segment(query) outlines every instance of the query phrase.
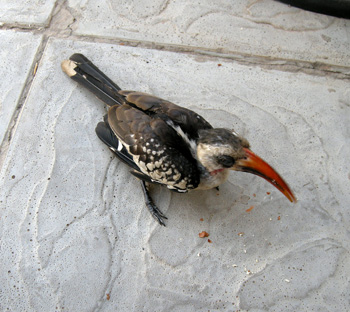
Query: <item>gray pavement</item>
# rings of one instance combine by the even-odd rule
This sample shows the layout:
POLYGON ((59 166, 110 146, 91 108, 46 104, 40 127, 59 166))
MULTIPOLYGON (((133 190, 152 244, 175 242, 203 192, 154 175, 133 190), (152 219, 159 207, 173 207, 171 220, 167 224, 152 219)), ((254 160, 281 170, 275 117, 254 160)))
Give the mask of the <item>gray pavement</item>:
POLYGON ((350 21, 303 11, 272 1, 145 1, 141 4, 137 1, 18 1, 14 4, 0 0, 1 47, 0 124, 1 157, 0 194, 0 311, 318 311, 350 311, 350 195, 350 84, 350 21), (166 228, 159 226, 145 208, 140 184, 95 135, 94 127, 102 118, 105 108, 101 102, 61 73, 60 62, 76 52, 84 53, 123 88, 151 93, 196 111, 216 126, 232 128, 249 139, 253 151, 273 165, 294 190, 299 202, 295 206, 263 179, 248 174, 232 172, 229 179, 219 190, 175 195, 162 187, 154 187, 151 194, 168 219, 166 228), (198 236, 201 231, 209 232, 211 242, 198 236))

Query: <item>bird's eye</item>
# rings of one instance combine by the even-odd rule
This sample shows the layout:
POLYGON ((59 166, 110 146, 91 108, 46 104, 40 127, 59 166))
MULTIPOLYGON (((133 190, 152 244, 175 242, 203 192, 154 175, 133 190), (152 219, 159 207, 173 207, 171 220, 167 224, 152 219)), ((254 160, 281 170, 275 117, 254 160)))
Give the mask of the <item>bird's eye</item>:
POLYGON ((223 167, 228 168, 232 167, 234 165, 235 161, 236 160, 232 157, 228 155, 221 155, 217 157, 217 162, 223 166, 223 167))

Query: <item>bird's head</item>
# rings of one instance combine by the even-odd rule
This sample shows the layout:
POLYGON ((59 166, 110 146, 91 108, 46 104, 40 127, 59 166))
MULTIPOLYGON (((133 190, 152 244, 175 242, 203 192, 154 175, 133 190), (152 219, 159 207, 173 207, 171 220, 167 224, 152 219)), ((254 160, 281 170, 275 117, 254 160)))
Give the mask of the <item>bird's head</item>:
POLYGON ((252 152, 248 141, 234 132, 227 129, 218 128, 214 129, 200 130, 197 148, 197 158, 210 174, 215 174, 226 169, 251 173, 259 176, 265 179, 278 189, 292 202, 296 202, 296 199, 289 187, 275 170, 263 160, 252 152))

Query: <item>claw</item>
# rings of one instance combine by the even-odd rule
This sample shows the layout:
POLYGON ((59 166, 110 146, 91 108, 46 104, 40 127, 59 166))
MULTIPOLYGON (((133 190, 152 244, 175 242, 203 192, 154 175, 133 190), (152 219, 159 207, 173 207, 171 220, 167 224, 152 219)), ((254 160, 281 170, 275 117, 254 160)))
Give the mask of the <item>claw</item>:
POLYGON ((146 205, 150 212, 152 216, 155 220, 157 220, 160 225, 165 226, 163 219, 168 219, 159 209, 153 202, 152 200, 146 200, 146 205))
POLYGON ((149 193, 148 187, 144 181, 141 181, 142 189, 144 194, 146 207, 147 207, 150 212, 152 216, 160 225, 165 226, 166 226, 163 220, 164 219, 168 219, 154 203, 149 193))

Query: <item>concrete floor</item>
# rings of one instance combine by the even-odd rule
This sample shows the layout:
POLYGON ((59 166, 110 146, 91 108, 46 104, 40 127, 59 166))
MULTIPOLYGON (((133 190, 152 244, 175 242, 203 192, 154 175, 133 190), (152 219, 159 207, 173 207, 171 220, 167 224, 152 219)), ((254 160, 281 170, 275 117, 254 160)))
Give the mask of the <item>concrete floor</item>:
POLYGON ((0 311, 295 311, 350 311, 350 163, 350 21, 303 11, 271 0, 208 1, 160 0, 153 1, 91 0, 48 1, 18 0, 15 4, 5 0, 0 0, 0 50, 2 63, 0 91, 0 232, 0 311), (61 73, 60 62, 76 52, 84 53, 123 88, 151 93, 197 111, 215 126, 233 128, 249 140, 254 151, 276 168, 295 192, 298 202, 295 206, 263 179, 247 174, 232 173, 220 190, 175 194, 161 187, 153 187, 152 192, 155 201, 168 218, 166 227, 159 226, 145 208, 139 183, 97 138, 94 129, 106 110, 101 102, 61 73), (197 235, 203 231, 209 232, 211 243, 197 235))

